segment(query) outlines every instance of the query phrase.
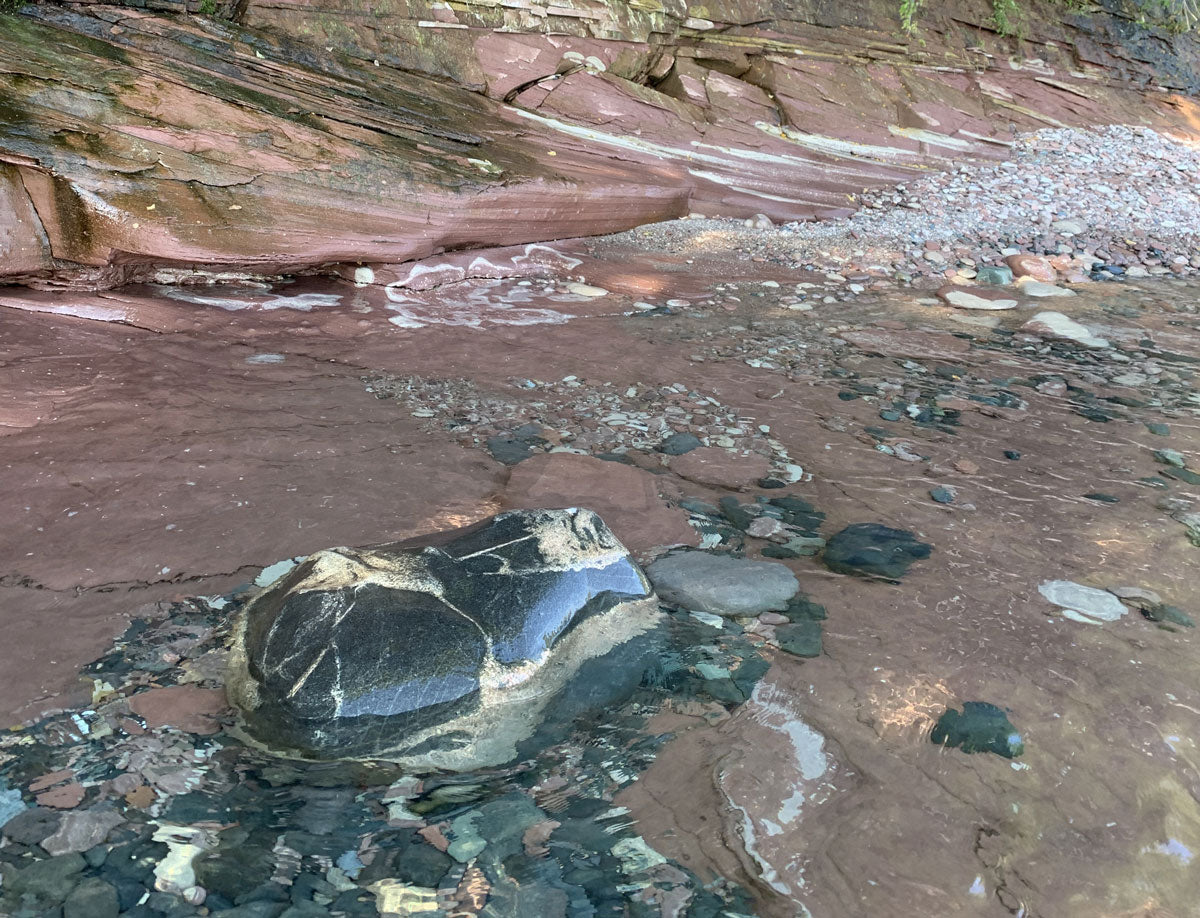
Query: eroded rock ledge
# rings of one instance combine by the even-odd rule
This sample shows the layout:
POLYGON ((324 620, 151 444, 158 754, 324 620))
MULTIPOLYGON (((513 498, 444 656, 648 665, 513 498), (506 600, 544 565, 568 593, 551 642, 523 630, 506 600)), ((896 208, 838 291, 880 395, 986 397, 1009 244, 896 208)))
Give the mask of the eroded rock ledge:
POLYGON ((989 9, 981 3, 932 8, 919 43, 901 39, 892 5, 875 1, 794 8, 779 2, 721 3, 704 7, 591 0, 428 3, 408 0, 350 7, 321 0, 251 1, 217 6, 226 19, 208 18, 169 3, 31 5, 0 32, 0 280, 37 286, 108 287, 191 266, 270 273, 324 270, 336 265, 401 263, 444 251, 605 233, 690 212, 785 219, 833 217, 854 209, 853 194, 965 159, 1004 157, 1014 128, 1122 122, 1195 133, 1200 116, 1195 100, 1200 41, 1137 30, 1114 15, 1078 16, 1054 6, 1029 14, 1030 39, 1019 47, 983 27, 989 9))

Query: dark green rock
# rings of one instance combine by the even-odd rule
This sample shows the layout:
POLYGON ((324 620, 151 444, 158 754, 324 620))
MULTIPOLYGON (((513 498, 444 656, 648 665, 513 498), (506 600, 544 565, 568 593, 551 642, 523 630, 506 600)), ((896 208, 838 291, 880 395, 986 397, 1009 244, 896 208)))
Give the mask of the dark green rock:
POLYGON ((720 499, 719 503, 721 515, 739 530, 744 532, 755 518, 756 514, 750 512, 740 504, 736 498, 731 496, 727 496, 720 499))
POLYGON ((454 865, 454 860, 447 854, 433 847, 413 830, 403 830, 379 839, 381 850, 372 864, 363 869, 358 880, 365 885, 384 879, 394 878, 413 885, 435 889, 454 865))
POLYGON ((761 553, 763 557, 778 560, 787 560, 816 555, 825 544, 824 540, 817 538, 795 538, 784 544, 770 543, 762 548, 761 553))
POLYGON ((1168 468, 1160 471, 1161 475, 1192 485, 1200 485, 1200 475, 1186 468, 1168 468))
POLYGON ((12 842, 24 845, 36 845, 57 831, 63 817, 63 813, 44 807, 31 807, 11 818, 3 827, 3 835, 12 842))
POLYGON ((667 437, 658 447, 658 451, 666 455, 674 456, 683 454, 702 446, 702 441, 692 433, 682 432, 667 437))
POLYGON ((861 523, 848 526, 830 539, 823 554, 823 559, 827 567, 836 572, 896 580, 904 575, 913 562, 929 557, 933 547, 917 540, 914 534, 906 530, 899 530, 876 523, 861 523))
POLYGON ((1103 503, 1118 503, 1121 499, 1113 495, 1106 494, 1101 492, 1090 492, 1083 495, 1083 498, 1103 503))
POLYGON ((500 436, 495 436, 487 439, 487 449, 495 460, 505 465, 515 465, 532 455, 534 451, 530 443, 510 437, 500 436))
POLYGON ((1145 606, 1141 610, 1144 617, 1153 622, 1177 624, 1184 627, 1195 628, 1195 623, 1193 618, 1179 608, 1166 604, 1145 606))
POLYGON ((93 877, 83 880, 67 897, 63 905, 63 918, 117 918, 119 911, 117 891, 113 886, 101 879, 93 877))
POLYGON ((69 896, 79 881, 79 874, 87 867, 84 859, 79 853, 70 853, 34 862, 21 869, 6 885, 5 892, 19 897, 28 894, 48 903, 56 904, 61 903, 69 896))
POLYGON ((819 656, 822 651, 822 625, 817 621, 801 620, 793 623, 776 627, 776 636, 782 650, 799 657, 810 658, 819 656))
POLYGON ((929 494, 932 500, 938 503, 945 504, 949 504, 954 502, 956 495, 955 491, 949 487, 939 486, 930 490, 929 494))
POLYGON ((1014 450, 1005 450, 1003 454, 1005 458, 1011 461, 1018 461, 1021 457, 1021 452, 1014 450))
POLYGON ((939 719, 931 731, 930 738, 934 744, 959 748, 966 753, 991 752, 1006 758, 1015 758, 1024 752, 1023 741, 1003 710, 987 702, 970 701, 964 702, 962 712, 948 708, 939 719))
MULTIPOLYGON (((218 856, 199 859, 195 862, 196 882, 210 892, 215 892, 232 901, 269 881, 275 869, 275 856, 272 851, 277 833, 256 832, 252 835, 244 826, 237 826, 221 833, 218 856)), ((147 885, 153 887, 152 875, 147 885)))
POLYGON ((822 621, 827 619, 827 613, 825 607, 809 600, 802 595, 798 595, 791 600, 783 613, 793 622, 802 621, 822 621))
POLYGON ((1148 431, 1154 435, 1166 437, 1171 435, 1170 427, 1166 423, 1156 422, 1146 422, 1145 426, 1148 431))
POLYGON ((901 420, 904 416, 902 412, 894 409, 884 409, 879 412, 879 417, 883 420, 890 422, 896 422, 901 420))
POLYGON ((803 530, 811 535, 816 535, 825 519, 825 513, 816 510, 809 502, 791 496, 772 498, 767 501, 768 506, 782 511, 780 518, 787 525, 803 530))

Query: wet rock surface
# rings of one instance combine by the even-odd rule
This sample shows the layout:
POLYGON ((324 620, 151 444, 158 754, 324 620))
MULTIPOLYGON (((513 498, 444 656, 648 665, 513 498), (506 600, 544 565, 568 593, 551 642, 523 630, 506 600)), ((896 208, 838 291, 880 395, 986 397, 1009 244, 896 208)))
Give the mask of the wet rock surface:
POLYGON ((152 289, 62 299, 5 290, 0 318, 8 345, 0 443, 5 465, 3 618, 3 702, 25 728, 0 735, 0 813, 11 813, 0 854, 4 896, 23 890, 0 910, 46 913, 97 877, 131 914, 247 910, 364 915, 428 906, 444 913, 512 910, 677 913, 794 914, 1032 914, 1094 918, 1095 904, 1136 915, 1151 894, 1161 909, 1185 915, 1195 904, 1197 687, 1195 562, 1200 529, 1197 465, 1197 288, 1186 276, 1077 280, 1054 307, 1109 343, 1105 349, 1021 329, 1036 301, 989 313, 948 308, 921 286, 856 272, 851 249, 842 273, 793 267, 792 235, 691 219, 557 250, 581 264, 542 276, 467 279, 425 291, 423 311, 353 281, 152 289), (403 775, 379 765, 287 761, 241 744, 227 715, 188 690, 151 722, 134 710, 162 689, 223 690, 229 622, 293 560, 329 545, 389 542, 474 523, 503 510, 514 475, 540 479, 553 460, 555 500, 593 493, 608 468, 634 474, 641 513, 665 513, 705 555, 781 563, 802 587, 780 610, 733 617, 667 607, 668 640, 631 698, 602 716, 547 721, 512 764, 456 774, 403 775), (828 569, 821 546, 863 521, 909 533, 933 550, 899 577, 847 576, 828 569), (680 477, 659 447, 675 432, 768 463, 770 475, 739 490, 680 477), (1001 710, 1026 747, 1020 757, 969 753, 931 741, 938 719, 979 699, 1001 710), (1037 589, 1054 580, 1108 591, 1127 613, 1092 625, 1069 619, 1037 589), (531 457, 506 467, 487 450, 492 437, 524 438, 531 457), (123 819, 89 850, 52 856, 43 844, 85 844, 108 812, 123 819), (566 292, 567 278, 609 291, 586 300, 566 292), (190 732, 180 716, 190 711, 216 732, 190 732))
POLYGON ((893 579, 902 577, 913 563, 929 557, 933 547, 918 540, 913 533, 874 523, 859 523, 847 527, 836 534, 828 541, 822 556, 825 564, 834 572, 893 579))
POLYGON ((249 604, 235 631, 229 688, 253 738, 278 751, 322 759, 356 757, 389 759, 414 770, 466 770, 502 764, 516 755, 517 745, 535 731, 543 708, 555 695, 588 679, 620 687, 625 681, 613 660, 586 676, 579 673, 587 662, 615 654, 638 661, 645 655, 625 645, 658 625, 657 606, 645 577, 603 521, 590 510, 509 511, 463 533, 443 533, 415 544, 329 550, 307 557, 249 604))
POLYGON ((704 878, 652 848, 630 825, 614 796, 636 781, 673 733, 648 726, 652 717, 699 711, 718 723, 750 695, 769 664, 739 626, 702 623, 683 610, 655 611, 665 633, 651 677, 632 684, 602 712, 577 706, 564 717, 545 719, 521 760, 499 768, 418 776, 383 762, 307 762, 270 755, 241 742, 226 717, 217 733, 201 735, 146 721, 130 709, 148 683, 164 689, 220 686, 227 649, 229 615, 270 594, 270 588, 250 587, 232 594, 165 605, 153 620, 137 619, 104 657, 86 668, 97 694, 84 710, 55 715, 0 739, 0 778, 24 789, 20 812, 6 820, 0 854, 0 909, 13 916, 70 915, 79 918, 165 914, 176 916, 368 916, 408 914, 571 914, 575 910, 660 914, 687 908, 699 914, 752 913, 754 894, 735 880, 704 878), (76 811, 46 818, 46 811, 26 805, 31 791, 70 772, 38 772, 69 760, 85 777, 87 797, 76 811), (176 664, 157 666, 163 649, 196 632, 204 634, 176 664), (50 840, 71 838, 65 850, 50 840), (732 695, 719 702, 709 690, 732 695))

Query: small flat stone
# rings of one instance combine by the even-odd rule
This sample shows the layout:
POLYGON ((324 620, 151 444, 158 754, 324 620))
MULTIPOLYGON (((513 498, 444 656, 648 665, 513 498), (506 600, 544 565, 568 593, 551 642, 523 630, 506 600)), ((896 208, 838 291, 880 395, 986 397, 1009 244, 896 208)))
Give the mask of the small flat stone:
POLYGON ((819 621, 803 620, 776 627, 776 638, 781 649, 795 656, 809 658, 820 656, 822 652, 822 626, 819 621))
POLYGON ((977 269, 975 279, 979 284, 995 285, 999 286, 1011 284, 1014 276, 1011 268, 1004 266, 985 266, 977 269))
POLYGON ((1194 628, 1196 623, 1193 618, 1175 606, 1164 604, 1148 605, 1140 610, 1146 619, 1159 623, 1167 623, 1179 625, 1183 627, 1194 628))
POLYGON ((1162 475, 1195 486, 1200 486, 1200 475, 1185 468, 1169 467, 1161 472, 1162 475))
POLYGON ((123 817, 113 809, 107 806, 97 806, 90 809, 73 811, 65 815, 56 831, 41 842, 41 847, 53 856, 74 852, 82 853, 102 843, 113 829, 125 821, 123 817))
POLYGON ((1147 422, 1145 425, 1149 433, 1159 436, 1171 436, 1171 431, 1168 424, 1156 422, 1147 422))
POLYGON ((601 287, 575 282, 566 284, 566 288, 569 292, 578 296, 582 296, 592 298, 596 298, 608 295, 609 291, 601 287))
POLYGON ((156 728, 170 726, 182 731, 199 735, 213 735, 220 729, 219 718, 229 709, 223 690, 204 689, 190 684, 154 689, 133 695, 129 700, 130 710, 144 719, 149 727, 156 728))
POLYGON ((534 454, 534 449, 528 441, 506 436, 494 436, 487 439, 487 447, 488 451, 496 461, 509 466, 515 465, 534 454))
POLYGON ((1004 450, 1003 454, 1005 458, 1011 461, 1018 461, 1021 457, 1021 452, 1014 450, 1004 450))
POLYGON ((50 807, 58 809, 71 809, 77 806, 83 801, 85 794, 84 788, 77 782, 73 782, 48 790, 36 795, 35 800, 41 806, 50 807))
POLYGON ((768 475, 771 466, 766 458, 755 453, 739 453, 715 447, 699 447, 679 456, 673 457, 670 463, 671 470, 681 477, 701 485, 739 490, 751 487, 760 479, 768 475))
POLYGON ((913 533, 875 523, 861 523, 848 526, 830 539, 824 550, 823 559, 827 567, 837 572, 895 580, 904 575, 913 562, 929 557, 932 550, 931 546, 916 539, 913 533))
POLYGON ((1047 311, 1036 314, 1021 327, 1023 331, 1042 336, 1074 341, 1090 348, 1106 348, 1110 346, 1107 340, 1093 335, 1089 329, 1060 312, 1047 311))
POLYGON ((1070 581, 1062 580, 1044 581, 1038 588, 1039 593, 1051 603, 1076 615, 1066 617, 1086 623, 1096 623, 1118 620, 1128 612, 1127 607, 1109 591, 1086 586, 1070 581))
POLYGON ((793 573, 782 564, 742 559, 723 554, 691 551, 670 554, 652 563, 646 572, 660 599, 683 608, 729 617, 756 616, 764 612, 785 610, 789 601, 799 590, 799 583, 793 573))
POLYGON ((1178 468, 1184 468, 1186 465, 1186 459, 1179 451, 1171 449, 1154 450, 1154 458, 1160 463, 1178 468))
POLYGON ((929 494, 932 500, 938 503, 945 504, 953 503, 957 495, 957 490, 950 486, 939 486, 930 490, 929 494))
POLYGON ((30 783, 28 788, 31 793, 37 793, 47 789, 55 785, 69 781, 75 777, 75 772, 69 768, 56 771, 41 775, 30 783))
POLYGON ((946 285, 936 290, 936 296, 948 304, 957 308, 980 310, 1004 310, 1016 308, 1019 301, 1008 292, 981 286, 969 287, 954 285, 946 285))
POLYGON ((692 433, 680 432, 667 437, 658 447, 658 451, 668 456, 678 456, 703 446, 702 441, 692 433))
POLYGON ((934 744, 955 747, 968 754, 990 752, 1010 759, 1023 755, 1024 747, 1022 739, 1001 708, 986 702, 971 701, 964 702, 962 712, 948 708, 939 719, 931 731, 930 738, 934 744))

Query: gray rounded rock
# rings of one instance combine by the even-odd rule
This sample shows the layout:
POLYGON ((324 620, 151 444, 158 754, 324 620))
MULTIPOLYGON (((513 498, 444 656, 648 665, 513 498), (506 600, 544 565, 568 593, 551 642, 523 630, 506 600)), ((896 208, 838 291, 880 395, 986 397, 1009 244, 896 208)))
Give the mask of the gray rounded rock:
POLYGON ((799 581, 784 564, 743 559, 724 554, 712 554, 701 551, 672 553, 648 565, 647 573, 658 594, 664 601, 684 608, 728 617, 755 616, 767 611, 780 611, 787 608, 788 601, 799 591, 799 581))
POLYGON ((534 732, 544 708, 588 662, 602 657, 656 625, 662 618, 644 575, 600 518, 588 509, 516 511, 502 514, 469 529, 360 550, 336 548, 311 555, 249 603, 236 625, 229 683, 229 698, 240 708, 247 737, 275 751, 307 758, 384 758, 415 770, 466 770, 503 763, 515 755, 516 744, 534 732))
POLYGON ((93 877, 83 880, 66 899, 63 906, 63 918, 117 918, 120 912, 116 889, 110 884, 99 878, 93 877))

